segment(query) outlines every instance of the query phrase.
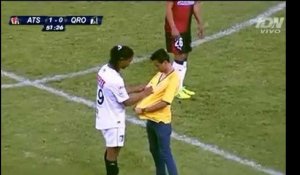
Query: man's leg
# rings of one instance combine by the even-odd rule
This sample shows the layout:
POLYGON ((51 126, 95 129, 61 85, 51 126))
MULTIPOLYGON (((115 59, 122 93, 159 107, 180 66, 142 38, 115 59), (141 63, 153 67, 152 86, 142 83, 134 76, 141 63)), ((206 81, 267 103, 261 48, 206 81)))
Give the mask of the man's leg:
POLYGON ((120 151, 124 144, 125 128, 112 128, 110 129, 102 130, 102 133, 105 139, 106 145, 106 150, 104 156, 104 160, 105 162, 107 175, 118 175, 119 171, 118 163, 117 159, 120 151))
POLYGON ((190 96, 195 94, 195 93, 191 91, 186 89, 183 84, 184 84, 184 80, 186 75, 187 70, 187 66, 188 54, 192 49, 190 45, 191 43, 191 39, 190 32, 180 33, 181 36, 180 37, 175 39, 172 49, 172 53, 174 54, 174 61, 172 65, 173 65, 174 69, 178 71, 180 78, 180 82, 179 91, 177 95, 177 98, 183 99, 190 98, 190 96))
POLYGON ((149 148, 151 153, 154 160, 154 161, 156 168, 156 175, 166 175, 165 167, 165 163, 164 162, 160 156, 160 151, 158 145, 158 140, 157 136, 155 132, 154 125, 153 127, 154 122, 148 121, 147 120, 147 125, 146 127, 149 144, 149 148))
POLYGON ((179 75, 180 81, 179 89, 177 94, 176 97, 180 99, 188 99, 192 97, 187 93, 183 91, 184 89, 183 83, 185 76, 187 68, 187 63, 186 59, 183 59, 183 56, 184 58, 186 54, 174 54, 174 60, 172 64, 173 68, 177 71, 179 75))
POLYGON ((187 58, 188 54, 174 54, 174 62, 172 64, 173 68, 177 71, 178 71, 180 78, 180 84, 179 88, 180 90, 183 86, 184 79, 186 74, 187 68, 187 58))
POLYGON ((171 124, 166 124, 160 123, 157 131, 158 133, 159 145, 160 149, 160 153, 166 164, 168 172, 169 175, 176 175, 178 174, 176 164, 173 158, 171 151, 170 145, 170 141, 172 129, 171 124))
POLYGON ((119 169, 117 159, 118 156, 121 148, 119 147, 107 147, 105 153, 104 157, 106 168, 107 175, 118 175, 119 171, 119 169))

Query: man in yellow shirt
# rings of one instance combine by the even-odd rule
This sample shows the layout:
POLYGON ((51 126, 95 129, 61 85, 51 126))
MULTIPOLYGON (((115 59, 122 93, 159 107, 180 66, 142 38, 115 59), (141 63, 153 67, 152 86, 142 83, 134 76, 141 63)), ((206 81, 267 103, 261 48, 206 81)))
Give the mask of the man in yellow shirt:
POLYGON ((171 120, 172 117, 171 112, 171 104, 179 89, 180 79, 178 74, 172 66, 168 53, 164 49, 160 49, 152 54, 151 58, 150 58, 159 72, 154 76, 148 84, 148 86, 152 86, 153 90, 152 94, 146 97, 137 104, 135 111, 141 119, 146 119, 147 121, 146 127, 147 131, 148 138, 150 150, 154 160, 156 168, 156 175, 166 175, 166 166, 169 175, 178 175, 177 171, 176 164, 173 158, 170 147, 171 131, 172 133, 171 120))

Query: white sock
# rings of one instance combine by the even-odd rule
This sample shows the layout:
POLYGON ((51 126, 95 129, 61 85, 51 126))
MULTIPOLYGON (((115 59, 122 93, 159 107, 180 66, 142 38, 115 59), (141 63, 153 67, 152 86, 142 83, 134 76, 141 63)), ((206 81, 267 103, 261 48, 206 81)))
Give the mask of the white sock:
POLYGON ((172 65, 175 70, 179 73, 180 81, 179 89, 181 89, 183 87, 183 83, 187 69, 187 63, 188 62, 184 61, 183 65, 181 65, 177 63, 176 63, 174 60, 172 65))

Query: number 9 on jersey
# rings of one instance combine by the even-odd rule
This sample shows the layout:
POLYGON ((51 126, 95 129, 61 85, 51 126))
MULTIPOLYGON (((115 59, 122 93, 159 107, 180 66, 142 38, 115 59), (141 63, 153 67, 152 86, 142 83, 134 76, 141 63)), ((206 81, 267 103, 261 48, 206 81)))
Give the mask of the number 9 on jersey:
POLYGON ((104 97, 102 89, 99 89, 97 94, 98 100, 97 98, 97 103, 100 105, 102 105, 104 101, 104 97))

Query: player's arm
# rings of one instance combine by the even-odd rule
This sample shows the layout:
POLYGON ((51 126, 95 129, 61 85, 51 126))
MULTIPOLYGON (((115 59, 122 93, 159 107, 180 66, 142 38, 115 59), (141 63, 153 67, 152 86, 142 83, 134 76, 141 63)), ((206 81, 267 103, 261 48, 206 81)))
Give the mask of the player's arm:
POLYGON ((201 5, 200 1, 196 1, 194 5, 193 6, 193 14, 197 22, 197 24, 201 24, 202 23, 201 14, 201 5))
POLYGON ((162 100, 157 103, 151 106, 150 106, 143 108, 136 108, 135 110, 138 114, 140 113, 149 112, 153 112, 161 109, 166 107, 167 106, 171 104, 165 101, 162 100))
POLYGON ((193 6, 193 14, 196 20, 197 24, 197 33, 198 37, 203 38, 204 36, 204 27, 203 22, 201 16, 202 18, 201 11, 201 5, 200 1, 196 1, 194 5, 193 6))
POLYGON ((167 1, 166 4, 166 15, 167 21, 171 28, 172 33, 172 37, 173 36, 175 37, 180 35, 180 34, 176 26, 174 21, 172 9, 174 2, 172 1, 167 1))
POLYGON ((126 106, 131 106, 137 103, 137 102, 151 94, 153 90, 154 89, 150 86, 151 87, 145 87, 143 91, 137 93, 133 93, 129 94, 129 98, 122 103, 126 106))
POLYGON ((139 92, 143 91, 147 84, 142 84, 140 85, 133 86, 131 85, 125 85, 126 90, 128 94, 139 92))
POLYGON ((180 83, 179 76, 173 76, 168 84, 168 86, 166 87, 164 95, 162 96, 162 100, 161 100, 157 103, 154 104, 150 106, 147 106, 143 108, 135 108, 135 112, 138 114, 141 114, 145 112, 151 112, 156 111, 165 107, 171 104, 178 90, 179 84, 180 83))

